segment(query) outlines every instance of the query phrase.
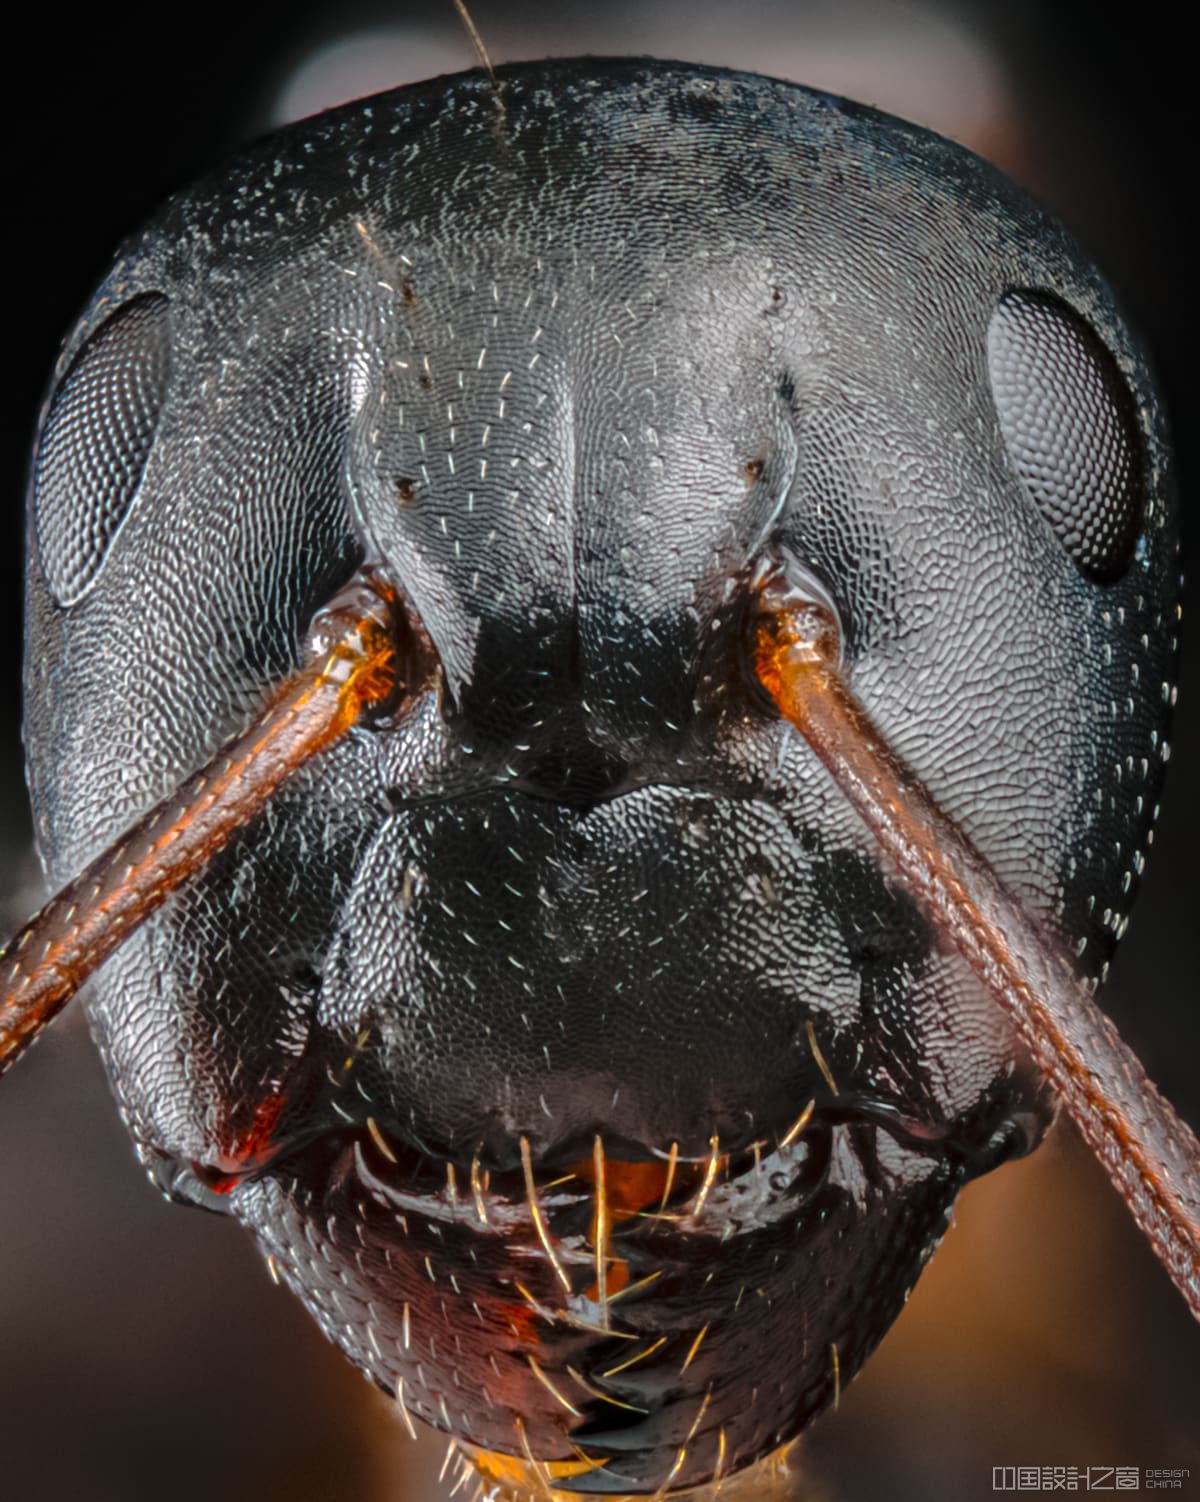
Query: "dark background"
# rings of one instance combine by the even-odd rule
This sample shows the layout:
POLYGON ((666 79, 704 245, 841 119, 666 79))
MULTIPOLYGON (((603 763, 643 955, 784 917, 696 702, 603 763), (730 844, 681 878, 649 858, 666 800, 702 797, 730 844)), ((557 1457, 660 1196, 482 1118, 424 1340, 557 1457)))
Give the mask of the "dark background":
MULTIPOLYGON (((441 1443, 410 1445, 386 1409, 267 1278, 250 1244, 224 1222, 160 1204, 135 1167, 78 1016, 67 1018, 0 1090, 0 1490, 5 1496, 123 1502, 184 1498, 433 1502, 441 1443)), ((1183 460, 1185 528, 1195 531, 1188 482, 1198 458, 1186 383, 1193 346, 1182 217, 1192 206, 1190 44, 1151 7, 1129 8, 1101 23, 1092 8, 993 0, 969 4, 810 3, 543 5, 476 0, 472 12, 498 59, 578 52, 646 52, 754 68, 845 92, 942 129, 993 158, 1057 211, 1105 269, 1156 356, 1183 460)), ((0 917, 9 929, 40 900, 20 774, 19 718, 21 504, 28 439, 57 345, 120 240, 168 193, 274 122, 290 78, 301 109, 474 62, 449 2, 95 8, 68 24, 53 6, 26 10, 8 43, 6 397, 3 407, 3 618, 10 664, 0 680, 0 917), (296 68, 341 36, 383 31, 346 56, 339 79, 295 84, 296 68)), ((968 1190, 952 1231, 880 1355, 804 1443, 801 1496, 830 1499, 958 1499, 991 1494, 994 1464, 1190 1466, 1184 1493, 1200 1497, 1200 1334, 1069 1129, 1059 1129, 1044 1149, 968 1190)), ((1162 1087, 1194 1123, 1200 1115, 1193 863, 1199 843, 1200 668, 1185 656, 1173 771, 1146 886, 1106 1002, 1162 1087)))

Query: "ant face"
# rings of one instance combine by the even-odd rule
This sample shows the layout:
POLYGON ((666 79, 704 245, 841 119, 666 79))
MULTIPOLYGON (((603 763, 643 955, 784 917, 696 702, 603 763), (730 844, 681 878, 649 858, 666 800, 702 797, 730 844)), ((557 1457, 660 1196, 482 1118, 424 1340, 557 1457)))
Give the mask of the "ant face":
POLYGON ((127 1121, 161 1183, 179 1197, 231 1209, 350 1357, 415 1413, 488 1451, 528 1449, 569 1490, 684 1486, 767 1453, 835 1396, 898 1311, 966 1178, 1035 1143, 1049 1114, 1033 1073, 980 986, 889 876, 853 812, 756 691, 746 667, 750 585, 764 556, 818 582, 838 619, 859 697, 1012 889, 1099 974, 1119 933, 1153 811, 1174 547, 1162 437, 1146 373, 1102 286, 1058 231, 977 161, 916 131, 793 88, 696 70, 574 64, 508 74, 502 125, 479 81, 419 88, 292 129, 174 204, 126 252, 75 339, 45 426, 35 480, 30 662, 32 779, 48 863, 63 878, 203 758, 290 661, 309 614, 367 558, 400 598, 413 692, 316 763, 107 965, 91 1011, 127 1121), (113 654, 138 670, 114 688, 113 654), (82 469, 91 510, 71 509, 82 469))

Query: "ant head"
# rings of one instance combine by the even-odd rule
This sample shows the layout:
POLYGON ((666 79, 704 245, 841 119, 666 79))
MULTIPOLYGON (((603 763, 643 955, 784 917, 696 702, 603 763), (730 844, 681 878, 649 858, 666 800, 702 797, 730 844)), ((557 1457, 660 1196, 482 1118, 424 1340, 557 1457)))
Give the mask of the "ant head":
POLYGON ((677 1486, 765 1453, 833 1397, 901 1307, 964 1179, 1036 1140, 1047 1115, 1039 1084, 984 989, 887 873, 858 816, 755 686, 748 612, 765 562, 816 585, 874 723, 1030 912, 1100 976, 1123 925, 1156 802, 1176 556, 1162 425, 1144 365, 1101 282, 1055 225, 969 153, 873 112, 765 79, 668 65, 567 63, 503 69, 504 115, 479 78, 421 85, 288 128, 176 201, 129 246, 68 345, 42 430, 32 490, 28 743, 43 856, 62 879, 199 764, 289 667, 311 612, 367 559, 400 598, 423 665, 414 692, 307 767, 241 836, 113 957, 92 990, 92 1016, 132 1130, 174 1193, 233 1209, 352 1358, 424 1417, 489 1449, 514 1448, 514 1417, 538 1461, 579 1448, 599 1461, 560 1478, 572 1490, 655 1486, 697 1433, 677 1486))

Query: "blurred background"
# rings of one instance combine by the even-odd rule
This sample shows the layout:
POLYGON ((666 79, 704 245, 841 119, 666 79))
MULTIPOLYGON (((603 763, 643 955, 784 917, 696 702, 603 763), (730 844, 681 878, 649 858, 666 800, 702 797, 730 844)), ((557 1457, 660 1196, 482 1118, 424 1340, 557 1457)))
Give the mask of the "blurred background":
MULTIPOLYGON (((9 1497, 94 1502, 222 1498, 226 1502, 436 1502, 443 1443, 432 1435, 413 1444, 388 1410, 268 1277, 249 1241, 222 1220, 162 1204, 137 1170, 79 1016, 69 1015, 0 1089, 0 1492, 9 1497)), ((473 15, 496 60, 577 53, 645 53, 755 69, 851 95, 939 130, 993 159, 1063 217, 1109 276, 1158 361, 1182 452, 1186 525, 1194 534, 1196 439, 1185 387, 1193 346, 1182 219, 1192 170, 1188 163, 1189 45, 1149 8, 1113 13, 1034 0, 620 3, 472 0, 473 15)), ((356 95, 475 64, 450 0, 355 0, 227 5, 94 8, 67 23, 53 6, 23 8, 21 41, 8 52, 9 396, 4 405, 3 593, 9 666, 0 683, 0 921, 10 931, 42 897, 30 846, 19 749, 21 499, 28 440, 57 345, 123 236, 161 201, 250 135, 356 95)), ((1041 1151, 968 1189, 953 1229, 877 1357, 803 1444, 797 1496, 828 1502, 947 1502, 991 1493, 993 1465, 1189 1467, 1183 1494, 1200 1495, 1200 1333, 1071 1131, 1060 1127, 1041 1151)), ((1194 860, 1200 847, 1200 648, 1184 664, 1173 773, 1142 898, 1106 1003, 1160 1085, 1194 1124, 1200 1117, 1194 860)))

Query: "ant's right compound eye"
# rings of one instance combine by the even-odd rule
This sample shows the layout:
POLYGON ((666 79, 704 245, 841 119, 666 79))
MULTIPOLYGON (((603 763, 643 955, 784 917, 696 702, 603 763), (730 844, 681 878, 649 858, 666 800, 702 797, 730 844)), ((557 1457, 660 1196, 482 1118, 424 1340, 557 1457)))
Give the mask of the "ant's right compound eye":
POLYGON ((51 592, 61 606, 71 606, 83 597, 94 582, 140 485, 169 381, 171 348, 167 298, 150 292, 123 304, 85 343, 55 395, 40 439, 34 471, 34 519, 40 560, 51 592))
POLYGON ((1082 572, 1101 583, 1120 578, 1130 561, 1143 518, 1144 462, 1134 398, 1112 354, 1089 325, 1069 305, 1046 293, 1018 290, 1007 293, 996 306, 987 334, 988 367, 996 411, 1011 464, 1049 526, 1082 572))

